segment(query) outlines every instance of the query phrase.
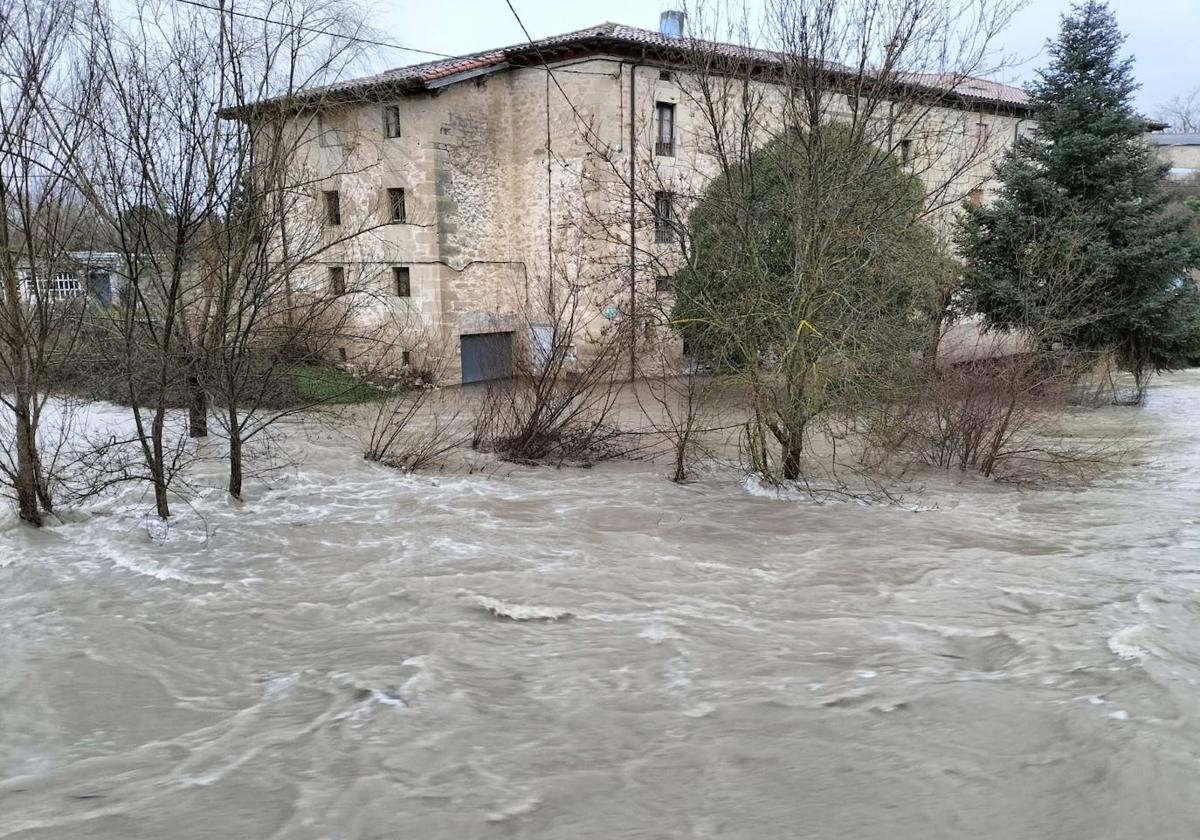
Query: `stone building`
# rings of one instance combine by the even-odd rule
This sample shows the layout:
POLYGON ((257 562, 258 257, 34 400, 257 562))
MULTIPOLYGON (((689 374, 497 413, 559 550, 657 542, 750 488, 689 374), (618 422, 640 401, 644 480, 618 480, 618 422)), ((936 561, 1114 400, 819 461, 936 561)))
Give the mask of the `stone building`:
MULTIPOLYGON (((468 382, 507 375, 535 361, 556 341, 582 360, 605 335, 624 326, 640 337, 665 309, 672 267, 678 264, 678 227, 703 186, 720 169, 696 97, 705 57, 735 58, 773 116, 761 122, 755 132, 778 131, 784 124, 784 93, 770 73, 781 62, 774 54, 682 37, 680 13, 665 13, 659 32, 608 23, 531 43, 405 67, 319 89, 297 119, 296 131, 307 132, 303 164, 315 172, 311 197, 317 218, 327 227, 362 231, 313 262, 306 283, 325 283, 369 296, 365 319, 395 326, 397 362, 431 370, 444 382, 468 382)), ((906 79, 906 91, 927 105, 904 136, 889 137, 893 153, 922 168, 922 178, 941 185, 935 197, 946 209, 985 199, 993 158, 1030 124, 1028 106, 1021 90, 977 78, 924 75, 906 79)), ((851 115, 858 100, 839 93, 837 107, 851 115)))
POLYGON ((1175 180, 1200 179, 1200 134, 1154 132, 1146 134, 1146 139, 1154 149, 1159 159, 1170 166, 1168 177, 1175 180))

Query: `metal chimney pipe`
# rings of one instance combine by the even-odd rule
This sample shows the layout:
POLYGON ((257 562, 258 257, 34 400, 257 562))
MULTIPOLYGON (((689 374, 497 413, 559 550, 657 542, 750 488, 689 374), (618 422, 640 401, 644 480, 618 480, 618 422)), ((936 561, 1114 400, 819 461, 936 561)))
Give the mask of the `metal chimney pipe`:
POLYGON ((671 10, 661 12, 660 19, 659 30, 662 35, 674 38, 683 38, 686 16, 684 11, 671 10))

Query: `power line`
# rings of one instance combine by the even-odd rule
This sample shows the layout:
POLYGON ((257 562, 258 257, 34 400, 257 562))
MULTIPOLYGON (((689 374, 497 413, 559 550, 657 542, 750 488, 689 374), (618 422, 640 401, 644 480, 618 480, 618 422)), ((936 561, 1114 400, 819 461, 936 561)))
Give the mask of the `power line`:
POLYGON ((290 22, 277 20, 255 14, 212 6, 192 0, 175 0, 179 3, 220 13, 227 13, 233 16, 254 20, 279 26, 380 47, 421 54, 442 58, 454 58, 458 56, 423 49, 410 47, 399 44, 340 33, 318 28, 290 22))
POLYGON ((576 118, 580 122, 587 133, 592 135, 604 148, 608 145, 594 130, 576 107, 560 83, 543 55, 539 46, 530 35, 528 30, 513 5, 512 0, 505 0, 506 4, 536 55, 548 74, 550 79, 564 99, 576 118))

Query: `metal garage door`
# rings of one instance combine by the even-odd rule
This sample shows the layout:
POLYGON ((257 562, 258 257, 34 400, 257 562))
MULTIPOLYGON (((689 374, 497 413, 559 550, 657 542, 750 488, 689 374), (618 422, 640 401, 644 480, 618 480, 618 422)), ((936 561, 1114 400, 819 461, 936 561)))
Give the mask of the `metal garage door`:
POLYGON ((474 382, 512 377, 513 373, 513 332, 497 332, 494 333, 460 335, 461 347, 462 383, 466 384, 474 382))

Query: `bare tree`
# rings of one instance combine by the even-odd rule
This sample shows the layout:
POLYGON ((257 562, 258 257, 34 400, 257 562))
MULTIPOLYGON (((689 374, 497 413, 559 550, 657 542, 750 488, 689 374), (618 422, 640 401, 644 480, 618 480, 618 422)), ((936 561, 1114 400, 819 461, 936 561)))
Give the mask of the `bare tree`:
POLYGON ((1200 132, 1200 86, 1172 97, 1158 107, 1157 117, 1166 124, 1172 133, 1191 133, 1200 132))
POLYGON ((266 0, 252 7, 204 9, 145 0, 122 25, 97 5, 89 38, 93 76, 102 101, 77 172, 93 205, 113 226, 126 277, 119 320, 105 344, 121 371, 158 516, 168 517, 170 481, 182 464, 187 444, 167 434, 167 414, 178 405, 187 407, 189 435, 203 438, 214 407, 229 443, 229 493, 239 499, 243 491, 245 445, 291 414, 322 399, 283 399, 298 347, 318 360, 337 341, 349 338, 357 307, 367 302, 376 279, 363 265, 331 282, 322 263, 346 260, 359 236, 389 221, 382 213, 348 221, 322 190, 327 181, 350 171, 351 134, 340 135, 332 168, 311 165, 315 148, 325 152, 327 129, 321 117, 329 102, 321 91, 353 65, 359 54, 354 36, 363 18, 338 2, 305 5, 287 0, 266 0))
POLYGON ((89 112, 89 91, 70 78, 78 55, 68 47, 78 11, 71 2, 18 2, 0 1, 0 409, 0 482, 14 494, 21 520, 38 526, 55 505, 52 479, 70 424, 65 417, 48 427, 43 422, 58 370, 75 345, 84 308, 87 266, 71 255, 74 248, 88 248, 86 214, 82 212, 71 163, 82 134, 82 122, 72 118, 89 112))

